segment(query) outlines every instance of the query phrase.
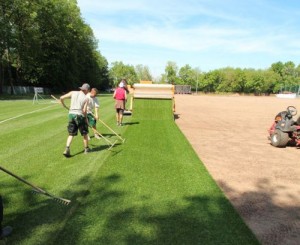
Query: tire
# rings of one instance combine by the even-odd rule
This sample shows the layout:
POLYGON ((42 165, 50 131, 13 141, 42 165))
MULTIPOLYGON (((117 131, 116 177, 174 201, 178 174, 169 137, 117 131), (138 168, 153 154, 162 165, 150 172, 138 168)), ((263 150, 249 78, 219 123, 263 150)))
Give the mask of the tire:
POLYGON ((289 134, 281 131, 281 130, 276 129, 272 135, 271 136, 271 144, 276 147, 286 147, 290 139, 289 134))

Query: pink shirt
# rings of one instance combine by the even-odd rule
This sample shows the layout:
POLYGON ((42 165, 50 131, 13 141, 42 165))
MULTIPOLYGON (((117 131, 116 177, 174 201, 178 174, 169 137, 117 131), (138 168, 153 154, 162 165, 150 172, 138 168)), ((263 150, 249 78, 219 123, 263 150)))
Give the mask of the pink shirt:
POLYGON ((125 95, 126 91, 122 88, 117 88, 116 91, 115 95, 115 99, 120 100, 125 100, 125 95))

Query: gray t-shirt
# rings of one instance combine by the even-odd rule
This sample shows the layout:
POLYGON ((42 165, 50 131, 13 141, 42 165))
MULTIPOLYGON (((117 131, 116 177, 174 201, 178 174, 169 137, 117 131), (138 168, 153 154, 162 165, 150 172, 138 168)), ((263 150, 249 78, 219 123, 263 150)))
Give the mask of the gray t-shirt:
POLYGON ((83 108, 86 101, 86 95, 81 91, 72 91, 71 102, 69 113, 70 114, 84 115, 83 114, 83 108))

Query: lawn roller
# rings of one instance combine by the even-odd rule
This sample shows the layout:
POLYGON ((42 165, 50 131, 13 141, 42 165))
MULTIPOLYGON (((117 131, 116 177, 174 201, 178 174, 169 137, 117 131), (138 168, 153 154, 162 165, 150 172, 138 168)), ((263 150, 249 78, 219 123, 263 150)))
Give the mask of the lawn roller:
POLYGON ((268 131, 269 133, 269 138, 271 142, 271 146, 272 145, 276 147, 286 147, 288 144, 295 145, 298 147, 300 146, 300 116, 295 122, 293 118, 297 113, 297 109, 293 106, 288 106, 286 110, 279 113, 275 116, 275 119, 268 131))
POLYGON ((24 183, 33 188, 34 193, 41 194, 42 194, 64 205, 69 205, 71 201, 70 200, 55 196, 44 190, 36 186, 24 179, 20 177, 6 169, 0 166, 0 170, 1 170, 6 173, 20 181, 24 183))

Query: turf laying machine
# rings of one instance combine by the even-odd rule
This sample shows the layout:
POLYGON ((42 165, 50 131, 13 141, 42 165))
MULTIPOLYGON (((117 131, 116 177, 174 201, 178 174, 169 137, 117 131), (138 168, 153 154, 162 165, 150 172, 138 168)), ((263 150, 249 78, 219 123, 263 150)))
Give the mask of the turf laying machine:
POLYGON ((172 100, 172 106, 173 112, 175 112, 175 108, 174 89, 174 85, 170 84, 143 84, 139 83, 141 84, 134 84, 133 87, 133 93, 131 97, 130 106, 130 110, 128 111, 132 112, 133 110, 134 99, 163 99, 172 100))
POLYGON ((268 129, 269 134, 269 138, 271 142, 271 146, 272 145, 276 147, 285 147, 288 145, 295 145, 300 148, 300 116, 296 121, 292 118, 297 114, 297 109, 293 106, 288 106, 286 110, 286 111, 279 112, 275 117, 275 119, 269 130, 268 129))

